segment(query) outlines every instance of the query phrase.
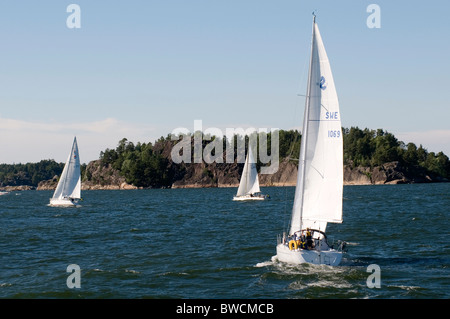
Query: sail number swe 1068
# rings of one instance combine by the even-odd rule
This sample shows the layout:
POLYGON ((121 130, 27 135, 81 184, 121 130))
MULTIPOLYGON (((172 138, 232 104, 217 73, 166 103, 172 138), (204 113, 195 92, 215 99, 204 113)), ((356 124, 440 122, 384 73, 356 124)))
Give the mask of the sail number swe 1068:
POLYGON ((328 137, 331 138, 340 138, 341 134, 341 131, 339 130, 328 130, 328 137))

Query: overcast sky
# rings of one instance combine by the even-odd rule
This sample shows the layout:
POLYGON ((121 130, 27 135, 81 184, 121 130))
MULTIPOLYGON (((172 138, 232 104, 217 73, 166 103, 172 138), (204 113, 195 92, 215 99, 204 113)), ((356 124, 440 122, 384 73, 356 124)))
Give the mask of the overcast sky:
POLYGON ((81 160, 85 163, 98 158, 102 150, 116 147, 119 140, 124 137, 133 142, 152 142, 180 127, 194 131, 194 120, 201 120, 204 128, 217 127, 225 132, 225 128, 260 128, 301 129, 303 113, 305 92, 311 41, 312 11, 316 10, 317 20, 331 65, 339 98, 343 126, 387 130, 406 143, 413 142, 435 152, 442 151, 450 157, 450 91, 447 87, 450 79, 450 18, 450 2, 445 0, 420 1, 304 0, 226 0, 66 1, 56 0, 28 1, 21 0, 0 2, 0 163, 38 162, 42 159, 66 160, 74 137, 77 136, 81 160), (71 2, 80 6, 80 28, 69 28, 66 22, 73 12, 65 12, 71 2), (380 28, 369 28, 367 7, 374 2, 380 9, 380 28))

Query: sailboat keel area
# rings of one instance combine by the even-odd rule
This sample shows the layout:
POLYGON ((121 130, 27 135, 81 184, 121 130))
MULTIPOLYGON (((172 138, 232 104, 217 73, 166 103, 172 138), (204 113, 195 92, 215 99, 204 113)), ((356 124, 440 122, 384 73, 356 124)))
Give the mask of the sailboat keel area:
POLYGON ((277 247, 276 246, 278 260, 282 262, 297 264, 307 263, 314 264, 322 264, 331 266, 335 266, 339 265, 342 259, 342 254, 345 247, 345 242, 338 241, 338 248, 335 250, 333 245, 329 245, 326 234, 319 230, 309 229, 296 233, 292 236, 286 237, 284 234, 282 240, 279 236, 277 247))
POLYGON ((289 246, 281 243, 277 245, 277 259, 282 262, 293 264, 301 264, 305 263, 316 264, 322 264, 332 266, 338 266, 342 259, 342 252, 332 249, 324 251, 302 249, 290 250, 289 246))
POLYGON ((70 198, 52 198, 51 200, 50 198, 50 202, 49 206, 60 207, 74 207, 76 206, 78 201, 70 198))
POLYGON ((266 195, 258 194, 247 194, 249 195, 235 196, 234 195, 233 200, 236 201, 240 201, 257 200, 265 200, 267 196, 266 195))

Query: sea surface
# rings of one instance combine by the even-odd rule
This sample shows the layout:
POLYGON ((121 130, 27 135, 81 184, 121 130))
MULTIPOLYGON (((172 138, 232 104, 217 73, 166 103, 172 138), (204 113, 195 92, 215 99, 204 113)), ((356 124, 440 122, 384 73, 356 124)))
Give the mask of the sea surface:
POLYGON ((261 192, 270 195, 270 199, 262 202, 233 202, 232 198, 237 189, 231 188, 126 190, 122 191, 83 191, 83 200, 77 208, 57 208, 47 206, 52 191, 22 191, 0 196, 0 298, 110 298, 245 299, 348 298, 377 299, 450 299, 450 246, 449 242, 450 216, 450 183, 432 184, 359 186, 344 186, 343 214, 344 224, 329 224, 327 231, 330 238, 347 241, 347 251, 340 266, 335 267, 311 265, 290 266, 279 262, 275 259, 277 238, 288 226, 294 195, 294 187, 264 187, 261 192), (79 265, 79 273, 67 271, 68 265, 79 265), (79 287, 69 288, 70 283, 77 283, 79 287), (377 288, 375 277, 380 280, 377 288))

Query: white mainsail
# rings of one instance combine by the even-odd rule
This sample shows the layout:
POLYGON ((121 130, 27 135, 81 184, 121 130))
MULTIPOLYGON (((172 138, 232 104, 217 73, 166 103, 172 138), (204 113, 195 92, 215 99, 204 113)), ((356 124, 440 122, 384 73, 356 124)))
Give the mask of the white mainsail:
POLYGON ((318 27, 314 17, 309 78, 306 99, 297 183, 291 221, 290 235, 307 227, 325 231, 327 222, 342 223, 343 166, 343 146, 339 105, 337 94, 329 62, 318 27))
POLYGON ((246 159, 242 175, 236 196, 242 196, 255 194, 260 192, 259 180, 255 162, 252 151, 252 147, 249 146, 249 150, 246 159))
POLYGON ((80 161, 77 143, 76 137, 75 136, 71 151, 67 160, 56 189, 53 195, 52 200, 71 199, 81 199, 81 182, 80 165, 80 161))

